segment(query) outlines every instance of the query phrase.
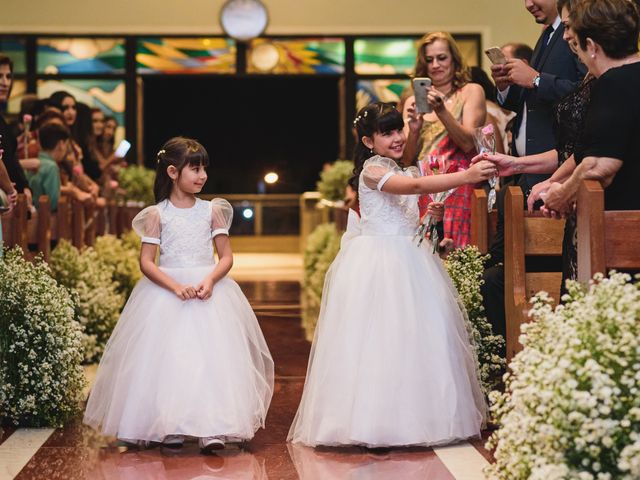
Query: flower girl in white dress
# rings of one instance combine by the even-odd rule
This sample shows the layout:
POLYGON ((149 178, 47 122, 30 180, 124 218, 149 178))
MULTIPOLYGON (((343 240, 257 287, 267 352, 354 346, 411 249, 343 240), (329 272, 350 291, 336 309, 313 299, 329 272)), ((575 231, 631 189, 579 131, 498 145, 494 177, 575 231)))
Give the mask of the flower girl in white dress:
POLYGON ((181 447, 186 436, 198 438, 203 454, 223 447, 225 442, 250 440, 264 423, 273 392, 273 361, 253 311, 238 285, 227 276, 233 262, 228 232, 232 219, 232 206, 219 197, 209 202, 196 198, 207 178, 208 154, 198 142, 184 138, 174 138, 165 143, 159 153, 154 192, 158 203, 141 211, 133 220, 133 229, 142 236, 140 264, 145 277, 135 286, 102 357, 84 416, 84 422, 126 442, 146 447, 152 442, 163 442, 166 446, 181 447), (154 262, 160 247, 159 266, 154 262), (220 261, 215 261, 213 243, 220 261))
POLYGON ((403 169, 396 163, 402 159, 405 141, 402 115, 388 104, 376 103, 363 108, 354 122, 359 140, 355 155, 361 218, 358 232, 345 242, 326 275, 320 314, 312 347, 302 399, 288 436, 290 441, 311 446, 359 445, 373 447, 440 445, 479 435, 487 412, 484 395, 478 379, 477 360, 466 331, 463 311, 456 292, 439 258, 424 241, 420 247, 413 238, 419 222, 418 195, 448 190, 463 184, 480 182, 496 173, 493 164, 484 160, 465 171, 420 178, 416 167, 403 169))

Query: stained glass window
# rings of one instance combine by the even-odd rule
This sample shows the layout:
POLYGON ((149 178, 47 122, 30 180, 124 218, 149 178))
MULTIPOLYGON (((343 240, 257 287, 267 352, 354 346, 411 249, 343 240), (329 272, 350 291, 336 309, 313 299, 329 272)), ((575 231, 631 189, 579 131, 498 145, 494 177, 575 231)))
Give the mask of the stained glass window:
POLYGON ((373 38, 369 39, 357 39, 354 43, 355 69, 356 73, 361 74, 410 74, 415 65, 416 57, 416 45, 417 39, 405 38, 373 38))
POLYGON ((143 38, 138 40, 138 44, 136 57, 138 68, 138 73, 186 73, 190 74, 209 73, 235 73, 236 69, 235 58, 235 44, 232 40, 223 38, 143 38))
POLYGON ((362 80, 358 81, 356 95, 356 109, 358 110, 372 102, 378 101, 398 103, 403 91, 410 86, 409 80, 388 80, 362 80))
MULTIPOLYGON (((354 44, 355 72, 362 75, 393 74, 411 74, 415 66, 417 51, 418 38, 369 38, 355 40, 354 44)), ((468 66, 478 66, 478 54, 480 47, 479 38, 468 38, 468 36, 454 36, 458 47, 468 66)))
POLYGON ((8 56, 13 62, 13 72, 18 75, 26 73, 26 52, 24 39, 6 37, 2 37, 0 40, 0 52, 8 56))
POLYGON ((124 40, 120 38, 90 38, 46 38, 38 40, 37 61, 37 73, 52 74, 94 74, 99 73, 120 74, 125 72, 125 55, 124 40))
POLYGON ((320 39, 257 39, 252 41, 248 49, 247 70, 250 73, 310 74, 344 74, 345 54, 345 47, 343 39, 333 38, 322 38, 320 39))
POLYGON ((68 80, 39 80, 37 84, 37 93, 40 98, 46 98, 56 91, 63 90, 68 92, 74 96, 78 102, 84 103, 92 107, 99 107, 104 111, 105 115, 109 115, 115 117, 118 123, 119 132, 115 135, 120 138, 123 131, 125 116, 125 82, 122 80, 68 80))

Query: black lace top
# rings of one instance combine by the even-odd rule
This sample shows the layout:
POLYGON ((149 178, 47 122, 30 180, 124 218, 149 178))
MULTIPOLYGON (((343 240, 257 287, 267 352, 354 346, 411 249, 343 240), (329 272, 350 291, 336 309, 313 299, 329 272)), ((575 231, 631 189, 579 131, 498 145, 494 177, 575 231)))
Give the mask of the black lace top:
POLYGON ((576 151, 585 123, 586 115, 589 108, 592 90, 596 79, 592 76, 587 76, 577 89, 562 99, 556 106, 554 120, 554 130, 556 137, 556 148, 558 152, 559 166, 565 161, 576 151))

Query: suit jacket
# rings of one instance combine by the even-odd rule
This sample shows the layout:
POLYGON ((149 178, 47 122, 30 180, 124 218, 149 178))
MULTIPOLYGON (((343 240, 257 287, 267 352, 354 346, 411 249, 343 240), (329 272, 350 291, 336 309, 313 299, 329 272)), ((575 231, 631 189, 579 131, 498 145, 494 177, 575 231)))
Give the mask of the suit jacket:
MULTIPOLYGON (((563 40, 564 27, 561 23, 552 36, 546 48, 541 54, 543 35, 539 38, 534 50, 531 62, 531 66, 540 73, 539 87, 530 89, 512 85, 502 106, 517 113, 514 129, 514 143, 512 147, 515 153, 515 134, 518 130, 522 120, 525 103, 527 107, 526 136, 526 155, 541 153, 556 148, 556 142, 553 130, 553 109, 556 103, 576 88, 586 73, 586 67, 580 63, 577 57, 570 49, 567 42, 563 40)), ((526 195, 532 186, 548 177, 548 175, 523 174, 518 181, 526 195)))

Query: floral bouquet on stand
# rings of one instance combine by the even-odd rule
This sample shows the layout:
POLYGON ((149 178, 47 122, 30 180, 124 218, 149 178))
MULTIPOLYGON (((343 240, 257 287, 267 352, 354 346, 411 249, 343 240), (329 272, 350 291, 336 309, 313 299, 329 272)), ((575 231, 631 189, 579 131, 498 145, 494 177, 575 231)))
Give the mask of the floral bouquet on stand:
MULTIPOLYGON (((474 134, 474 143, 479 154, 486 153, 490 153, 495 154, 496 150, 496 142, 493 124, 488 124, 483 127, 476 128, 474 134)), ((490 190, 488 196, 488 211, 491 212, 496 201, 496 192, 495 188, 499 178, 496 176, 488 180, 490 190)))
MULTIPOLYGON (((436 253, 439 244, 442 239, 440 238, 437 227, 437 222, 431 214, 427 213, 423 218, 416 232, 415 238, 419 247, 427 236, 433 245, 433 253, 436 253)), ((428 155, 425 160, 420 160, 417 162, 419 170, 422 176, 431 174, 435 175, 441 173, 449 173, 449 162, 440 155, 428 155)), ((431 202, 443 202, 457 189, 455 188, 446 191, 429 194, 431 202)))

